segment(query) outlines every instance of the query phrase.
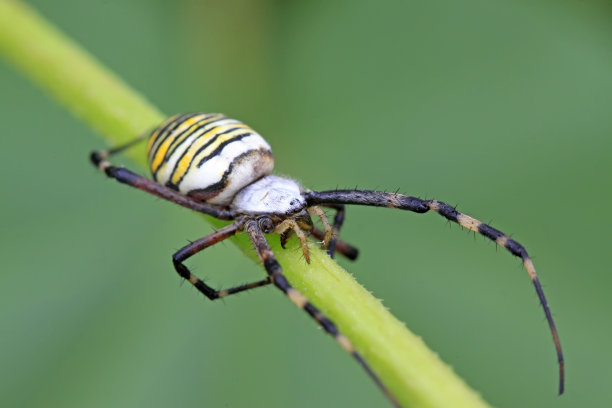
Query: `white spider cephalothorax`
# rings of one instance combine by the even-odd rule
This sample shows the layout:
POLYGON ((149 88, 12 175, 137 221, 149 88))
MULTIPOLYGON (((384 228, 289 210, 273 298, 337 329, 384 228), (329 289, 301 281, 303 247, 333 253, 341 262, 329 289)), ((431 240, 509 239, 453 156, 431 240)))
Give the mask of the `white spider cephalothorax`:
POLYGON ((258 180, 244 188, 235 195, 230 207, 240 213, 262 213, 283 215, 287 215, 295 213, 306 207, 306 202, 302 194, 300 185, 294 180, 273 175, 269 175, 258 180))

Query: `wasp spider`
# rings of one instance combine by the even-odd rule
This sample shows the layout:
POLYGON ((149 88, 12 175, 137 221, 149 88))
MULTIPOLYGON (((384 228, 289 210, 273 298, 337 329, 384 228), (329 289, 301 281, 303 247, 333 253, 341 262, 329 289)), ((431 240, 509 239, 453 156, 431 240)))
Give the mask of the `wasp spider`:
POLYGON ((172 258, 175 271, 209 299, 213 300, 269 284, 275 285, 294 303, 306 312, 349 353, 353 356, 391 401, 394 405, 400 406, 347 338, 341 334, 332 321, 327 318, 287 281, 263 234, 278 233, 283 246, 293 234, 299 239, 306 262, 310 262, 306 236, 312 234, 322 241, 330 256, 337 252, 351 259, 357 258, 357 250, 348 244, 337 239, 345 214, 344 204, 350 204, 394 208, 418 213, 435 212, 449 220, 490 239, 521 259, 533 283, 551 330, 558 358, 560 374, 559 393, 564 391, 564 363, 559 339, 554 322, 533 264, 524 247, 503 233, 437 200, 426 200, 395 193, 361 190, 337 190, 317 192, 305 189, 292 179, 271 175, 273 168, 273 157, 270 146, 261 136, 245 124, 220 114, 190 113, 173 116, 153 131, 123 146, 91 153, 91 162, 108 176, 118 181, 196 211, 224 220, 234 220, 232 224, 193 242, 176 252, 172 258), (267 272, 267 278, 259 281, 222 290, 213 289, 192 273, 182 262, 195 254, 240 232, 246 232, 267 272), (148 137, 148 161, 153 181, 107 162, 107 158, 133 145, 148 137), (328 207, 336 212, 332 226, 328 221, 321 207, 328 207), (324 232, 313 227, 312 217, 322 220, 324 232))

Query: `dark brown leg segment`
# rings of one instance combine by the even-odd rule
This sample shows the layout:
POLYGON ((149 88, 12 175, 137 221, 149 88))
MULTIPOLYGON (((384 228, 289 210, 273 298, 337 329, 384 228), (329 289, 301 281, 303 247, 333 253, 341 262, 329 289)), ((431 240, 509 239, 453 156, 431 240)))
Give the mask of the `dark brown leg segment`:
POLYGON ((226 220, 230 220, 234 218, 233 212, 210 204, 198 202, 171 189, 160 185, 155 182, 121 167, 114 166, 106 160, 110 156, 132 146, 144 138, 140 138, 119 147, 108 150, 91 152, 90 160, 99 170, 104 172, 109 177, 114 178, 118 181, 141 190, 195 211, 210 215, 216 218, 226 220))

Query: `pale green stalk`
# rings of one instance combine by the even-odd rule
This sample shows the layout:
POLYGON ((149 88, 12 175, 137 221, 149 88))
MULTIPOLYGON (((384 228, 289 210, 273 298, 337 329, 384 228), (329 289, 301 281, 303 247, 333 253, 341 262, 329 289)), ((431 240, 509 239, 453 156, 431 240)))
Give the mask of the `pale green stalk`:
MULTIPOLYGON (((386 310, 383 305, 324 253, 313 245, 311 251, 311 264, 307 265, 294 241, 286 251, 281 249, 276 238, 271 243, 290 282, 336 323, 341 331, 348 337, 390 390, 405 407, 484 407, 489 406, 472 390, 416 336, 386 310)), ((141 96, 124 83, 78 46, 28 7, 19 2, 11 0, 0 0, 0 54, 17 67, 20 72, 31 79, 85 122, 105 136, 110 144, 115 145, 125 142, 160 123, 166 117, 141 96)), ((125 153, 145 170, 145 155, 142 148, 136 148, 125 153)), ((234 240, 243 253, 253 258, 254 251, 243 234, 234 240)), ((219 221, 205 217, 219 227, 219 221)))

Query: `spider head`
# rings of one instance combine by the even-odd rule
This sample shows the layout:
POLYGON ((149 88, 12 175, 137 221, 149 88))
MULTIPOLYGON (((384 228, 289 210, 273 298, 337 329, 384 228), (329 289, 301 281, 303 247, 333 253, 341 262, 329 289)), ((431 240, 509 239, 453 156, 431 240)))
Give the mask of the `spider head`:
POLYGON ((309 252, 306 240, 307 235, 311 232, 314 227, 311 217, 307 209, 303 209, 294 214, 288 215, 268 214, 256 217, 260 230, 265 233, 279 233, 281 245, 284 248, 291 236, 296 235, 301 244, 306 262, 310 262, 309 252))
POLYGON ((260 228, 262 232, 266 233, 270 233, 274 231, 275 227, 275 225, 274 221, 270 218, 266 216, 265 216, 258 219, 258 223, 260 228))
POLYGON ((313 222, 310 215, 306 209, 303 209, 293 214, 287 215, 267 214, 257 217, 258 224, 262 232, 267 233, 275 232, 276 233, 282 234, 289 229, 293 229, 298 228, 308 233, 313 229, 313 222))

